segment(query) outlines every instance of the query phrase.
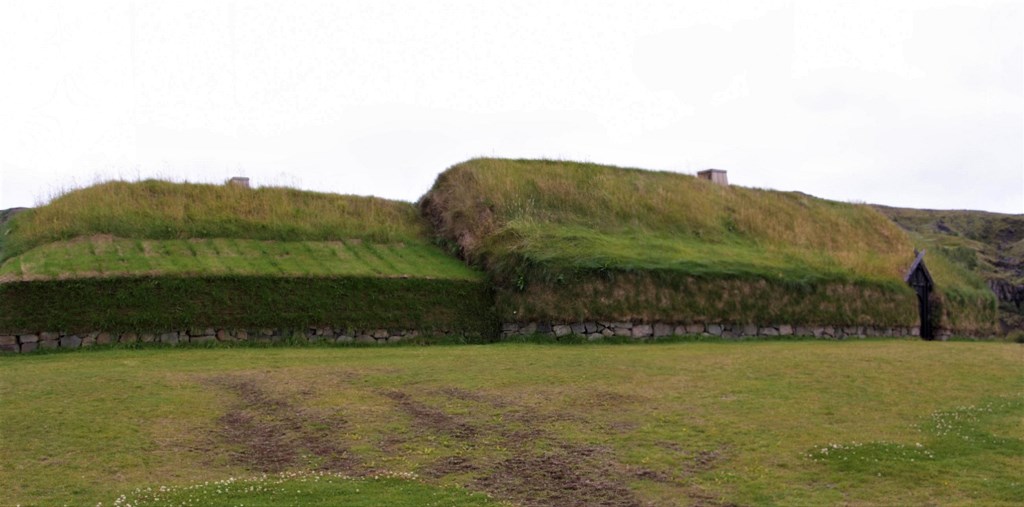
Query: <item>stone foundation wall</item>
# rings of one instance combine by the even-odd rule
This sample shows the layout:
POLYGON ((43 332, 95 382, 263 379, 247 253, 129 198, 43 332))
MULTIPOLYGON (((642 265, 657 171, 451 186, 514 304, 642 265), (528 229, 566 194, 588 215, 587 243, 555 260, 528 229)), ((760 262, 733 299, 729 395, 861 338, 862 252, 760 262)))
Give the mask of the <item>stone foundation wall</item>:
MULTIPOLYGON (((919 329, 915 327, 829 326, 795 326, 782 324, 769 326, 718 324, 679 324, 657 323, 609 322, 592 321, 572 323, 506 323, 502 325, 501 336, 504 339, 516 336, 524 336, 538 334, 559 337, 573 335, 584 336, 593 341, 609 337, 625 337, 641 339, 688 335, 712 336, 726 338, 738 338, 796 336, 833 339, 873 337, 896 337, 919 336, 919 329)), ((939 339, 944 339, 950 337, 946 331, 939 339)))
MULTIPOLYGON (((362 330, 324 327, 299 330, 266 329, 252 330, 205 328, 155 333, 126 332, 122 333, 98 332, 78 334, 62 332, 45 332, 18 334, 0 334, 0 352, 30 352, 41 349, 73 349, 95 345, 149 343, 157 343, 169 345, 248 341, 262 343, 271 343, 293 340, 309 342, 356 343, 376 344, 394 343, 419 337, 421 332, 413 330, 375 329, 362 330)), ((441 331, 429 333, 429 336, 473 336, 462 332, 441 331)))
MULTIPOLYGON (((314 342, 382 344, 399 342, 416 338, 424 334, 416 330, 372 329, 362 330, 324 327, 299 330, 266 329, 252 330, 205 328, 154 333, 126 332, 122 333, 102 332, 83 333, 49 332, 0 334, 0 352, 30 352, 40 349, 68 349, 111 344, 158 343, 168 345, 250 341, 261 343, 274 343, 290 340, 314 342)), ((716 324, 677 324, 591 321, 572 323, 506 323, 501 326, 500 338, 505 339, 516 336, 543 335, 558 337, 577 335, 595 341, 610 337, 626 337, 640 340, 673 336, 696 335, 738 339, 760 337, 796 336, 835 339, 874 337, 915 337, 919 335, 918 327, 826 326, 795 326, 782 324, 769 326, 716 324)), ((468 338, 481 338, 480 334, 471 334, 449 331, 428 332, 435 337, 461 336, 468 338)), ((952 335, 944 329, 936 335, 942 341, 952 335)))

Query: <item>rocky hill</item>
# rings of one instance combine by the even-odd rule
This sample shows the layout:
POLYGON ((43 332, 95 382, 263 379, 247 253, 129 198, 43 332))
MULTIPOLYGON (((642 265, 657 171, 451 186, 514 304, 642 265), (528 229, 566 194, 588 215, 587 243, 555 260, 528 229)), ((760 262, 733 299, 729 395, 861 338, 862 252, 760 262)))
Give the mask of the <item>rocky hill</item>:
POLYGON ((30 208, 19 207, 1 210, 0 211, 0 225, 3 225, 17 214, 21 212, 25 211, 30 208))

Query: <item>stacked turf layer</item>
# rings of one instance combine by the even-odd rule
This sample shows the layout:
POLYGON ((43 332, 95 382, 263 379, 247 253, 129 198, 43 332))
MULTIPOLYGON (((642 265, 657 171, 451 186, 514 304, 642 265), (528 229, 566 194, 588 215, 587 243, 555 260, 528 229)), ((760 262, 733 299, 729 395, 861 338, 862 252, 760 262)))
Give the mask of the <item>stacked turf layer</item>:
POLYGON ((0 331, 65 330, 69 331, 181 329, 204 326, 297 328, 315 326, 416 329, 426 332, 446 330, 486 333, 493 327, 490 297, 482 276, 430 244, 428 227, 411 204, 374 198, 323 194, 280 188, 247 189, 238 187, 145 181, 137 183, 111 182, 68 193, 45 206, 19 214, 6 224, 0 245, 0 331))
MULTIPOLYGON (((917 324, 916 296, 901 278, 913 258, 914 245, 901 229, 870 207, 827 201, 802 194, 719 186, 690 176, 568 162, 479 159, 460 164, 443 173, 419 205, 441 235, 459 249, 468 260, 486 269, 495 284, 497 310, 500 320, 535 321, 627 320, 753 324, 912 326, 917 324)), ((943 325, 961 332, 988 332, 994 321, 994 302, 990 294, 977 290, 978 280, 949 262, 928 258, 944 301, 943 325)))

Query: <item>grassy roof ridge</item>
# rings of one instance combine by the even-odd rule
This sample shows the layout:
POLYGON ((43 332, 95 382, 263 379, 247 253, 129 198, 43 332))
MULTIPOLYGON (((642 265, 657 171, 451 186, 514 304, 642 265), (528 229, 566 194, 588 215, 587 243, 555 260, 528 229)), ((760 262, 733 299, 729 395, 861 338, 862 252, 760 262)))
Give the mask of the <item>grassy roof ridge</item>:
POLYGON ((10 221, 0 259, 13 257, 43 244, 100 234, 139 239, 232 238, 290 241, 326 241, 356 238, 376 242, 425 242, 429 236, 427 225, 411 203, 374 197, 330 194, 279 187, 242 188, 237 186, 145 180, 136 182, 111 181, 68 192, 44 206, 23 212, 10 221))
POLYGON ((686 174, 582 163, 542 160, 473 159, 446 170, 419 204, 443 236, 459 243, 466 258, 472 259, 503 252, 521 251, 528 240, 548 236, 568 236, 575 227, 607 238, 630 238, 638 242, 661 240, 678 244, 739 244, 771 254, 822 253, 836 263, 879 276, 898 276, 914 247, 904 232, 870 206, 830 201, 795 192, 784 192, 734 186, 722 187, 686 174))
MULTIPOLYGON (((458 164, 443 172, 418 204, 443 239, 458 245, 464 259, 485 269, 495 286, 497 311, 506 320, 579 319, 745 322, 844 323, 867 325, 908 325, 916 316, 915 296, 901 279, 914 257, 915 239, 870 205, 831 201, 800 193, 715 184, 692 175, 564 161, 478 158, 458 164)), ((959 330, 988 329, 993 321, 994 299, 977 277, 937 255, 928 262, 945 302, 944 321, 959 330)))

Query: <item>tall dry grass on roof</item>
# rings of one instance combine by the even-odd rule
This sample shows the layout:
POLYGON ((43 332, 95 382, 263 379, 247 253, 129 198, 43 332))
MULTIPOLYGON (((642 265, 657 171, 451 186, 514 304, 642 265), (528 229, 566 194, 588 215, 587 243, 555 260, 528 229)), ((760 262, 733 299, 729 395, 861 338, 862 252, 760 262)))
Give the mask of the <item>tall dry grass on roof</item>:
POLYGON ((117 237, 144 239, 234 238, 287 241, 321 241, 359 239, 382 243, 424 240, 426 225, 411 204, 372 197, 346 196, 303 191, 287 188, 268 188, 250 189, 227 185, 181 183, 147 180, 139 182, 113 181, 70 192, 41 207, 19 215, 10 224, 11 230, 4 241, 3 258, 12 257, 42 244, 84 236, 107 234, 117 237))
POLYGON ((445 236, 458 241, 469 259, 512 249, 544 258, 574 259, 576 264, 600 264, 597 259, 651 267, 665 267, 727 253, 743 263, 743 249, 758 255, 745 256, 753 264, 770 258, 789 263, 814 263, 870 278, 898 278, 914 249, 906 234, 884 216, 867 206, 829 201, 802 194, 732 186, 724 187, 687 175, 568 162, 480 159, 457 165, 441 175, 421 204, 445 236), (559 248, 557 256, 547 247, 559 248))

